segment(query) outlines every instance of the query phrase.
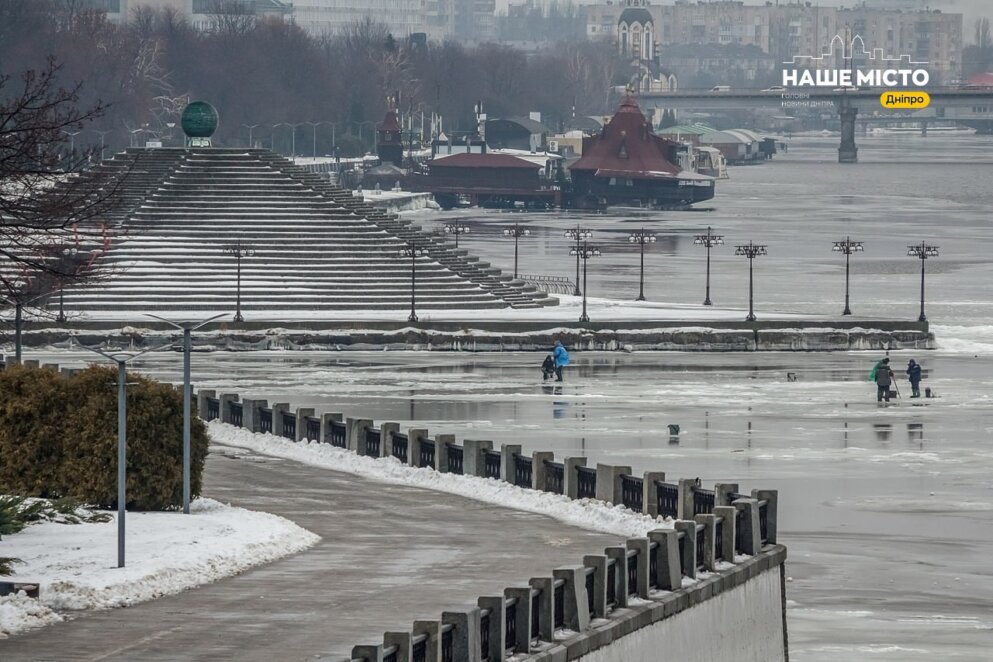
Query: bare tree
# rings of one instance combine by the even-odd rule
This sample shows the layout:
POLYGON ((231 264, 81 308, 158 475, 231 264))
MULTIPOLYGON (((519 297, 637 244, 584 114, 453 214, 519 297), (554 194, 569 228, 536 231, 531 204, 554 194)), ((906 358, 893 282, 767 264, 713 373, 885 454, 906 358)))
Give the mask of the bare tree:
POLYGON ((100 104, 83 110, 77 105, 79 85, 66 89, 56 82, 61 68, 50 57, 44 69, 25 71, 18 80, 7 74, 0 74, 0 292, 6 299, 18 301, 67 284, 88 280, 96 276, 92 258, 106 242, 106 225, 100 226, 116 205, 121 176, 99 177, 90 172, 82 174, 92 155, 85 150, 67 149, 67 140, 104 111, 100 104))

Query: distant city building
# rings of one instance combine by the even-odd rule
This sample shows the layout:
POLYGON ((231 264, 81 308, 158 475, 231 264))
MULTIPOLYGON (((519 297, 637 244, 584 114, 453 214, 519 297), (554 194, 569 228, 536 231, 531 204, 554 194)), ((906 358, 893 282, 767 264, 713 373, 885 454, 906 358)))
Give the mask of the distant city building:
POLYGON ((349 26, 363 21, 367 18, 386 25, 391 34, 397 37, 407 37, 412 34, 424 31, 424 25, 421 0, 293 0, 294 13, 293 20, 302 28, 313 35, 328 34, 340 32, 349 26))
POLYGON ((136 10, 143 9, 163 10, 168 9, 185 16, 192 26, 201 30, 210 30, 216 27, 218 20, 228 17, 246 16, 272 18, 285 18, 293 14, 293 4, 288 0, 79 0, 79 6, 106 12, 109 19, 118 23, 128 21, 136 10))
MULTIPOLYGON (((914 60, 927 61, 932 82, 938 84, 951 82, 960 78, 963 22, 962 14, 923 9, 914 0, 870 0, 854 8, 833 7, 804 2, 746 4, 740 0, 717 0, 710 2, 692 2, 680 0, 664 5, 652 0, 602 0, 597 4, 586 7, 588 38, 608 39, 617 45, 618 52, 626 56, 657 54, 674 45, 713 45, 744 47, 753 46, 779 63, 789 61, 793 56, 819 53, 826 49, 835 35, 860 35, 868 49, 881 48, 888 56, 911 55, 914 60), (650 28, 652 41, 648 42, 646 28, 650 28)), ((755 59, 744 68, 750 71, 760 71, 766 64, 755 59)), ((701 58, 714 59, 711 51, 701 53, 701 58)), ((683 70, 672 65, 682 76, 683 70)), ((700 63, 695 69, 707 68, 700 63)))

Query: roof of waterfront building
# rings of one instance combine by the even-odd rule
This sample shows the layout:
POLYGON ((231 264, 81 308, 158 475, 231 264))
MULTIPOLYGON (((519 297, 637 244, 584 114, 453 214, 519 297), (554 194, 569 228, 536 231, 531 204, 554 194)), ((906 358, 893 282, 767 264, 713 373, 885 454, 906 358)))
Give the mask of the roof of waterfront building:
POLYGON ((479 168, 508 168, 535 169, 543 166, 520 157, 507 154, 493 153, 459 153, 436 158, 427 163, 432 166, 479 168))
POLYGON ((680 168, 672 163, 667 157, 675 143, 655 134, 652 125, 642 112, 635 99, 629 95, 624 98, 615 114, 598 135, 584 139, 583 156, 570 167, 571 171, 595 170, 599 176, 653 177, 674 175, 680 172, 680 168))

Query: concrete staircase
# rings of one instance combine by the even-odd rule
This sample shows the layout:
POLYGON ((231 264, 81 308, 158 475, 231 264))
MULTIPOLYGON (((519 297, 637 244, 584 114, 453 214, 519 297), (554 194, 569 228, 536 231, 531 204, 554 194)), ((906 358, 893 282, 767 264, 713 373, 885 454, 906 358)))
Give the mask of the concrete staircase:
POLYGON ((441 237, 423 232, 421 227, 382 210, 312 172, 275 153, 265 152, 265 158, 292 177, 337 202, 347 209, 368 219, 390 233, 407 240, 414 239, 426 248, 431 257, 458 275, 469 280, 506 301, 514 308, 534 308, 558 304, 558 300, 538 289, 534 285, 511 277, 463 249, 456 249, 447 237, 441 237))
POLYGON ((223 250, 239 242, 255 252, 241 261, 241 307, 247 319, 307 319, 322 312, 409 309, 411 260, 397 254, 411 239, 428 249, 427 255, 417 258, 417 309, 492 309, 534 306, 557 302, 534 288, 508 278, 403 221, 357 201, 351 194, 267 151, 230 149, 137 149, 105 162, 103 168, 123 167, 129 158, 133 164, 120 194, 122 204, 112 221, 120 222, 121 232, 102 262, 110 271, 107 280, 82 290, 65 292, 66 310, 92 313, 104 317, 133 318, 139 313, 234 311, 236 291, 236 258, 223 250))

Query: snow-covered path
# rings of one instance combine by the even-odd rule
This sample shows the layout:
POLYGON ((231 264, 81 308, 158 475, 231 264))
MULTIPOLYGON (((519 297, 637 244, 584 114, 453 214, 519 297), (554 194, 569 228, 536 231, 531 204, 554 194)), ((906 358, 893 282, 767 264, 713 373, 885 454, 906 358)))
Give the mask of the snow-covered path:
POLYGON ((247 508, 279 514, 322 537, 310 550, 197 589, 137 605, 128 609, 93 612, 75 620, 0 642, 0 660, 15 662, 43 659, 74 660, 277 660, 346 656, 353 645, 381 638, 383 631, 410 629, 413 619, 438 617, 440 613, 548 573, 552 568, 581 562, 583 554, 598 553, 623 537, 580 529, 542 515, 506 509, 471 499, 403 485, 389 484, 237 448, 214 445, 207 462, 204 491, 213 498, 247 508))

